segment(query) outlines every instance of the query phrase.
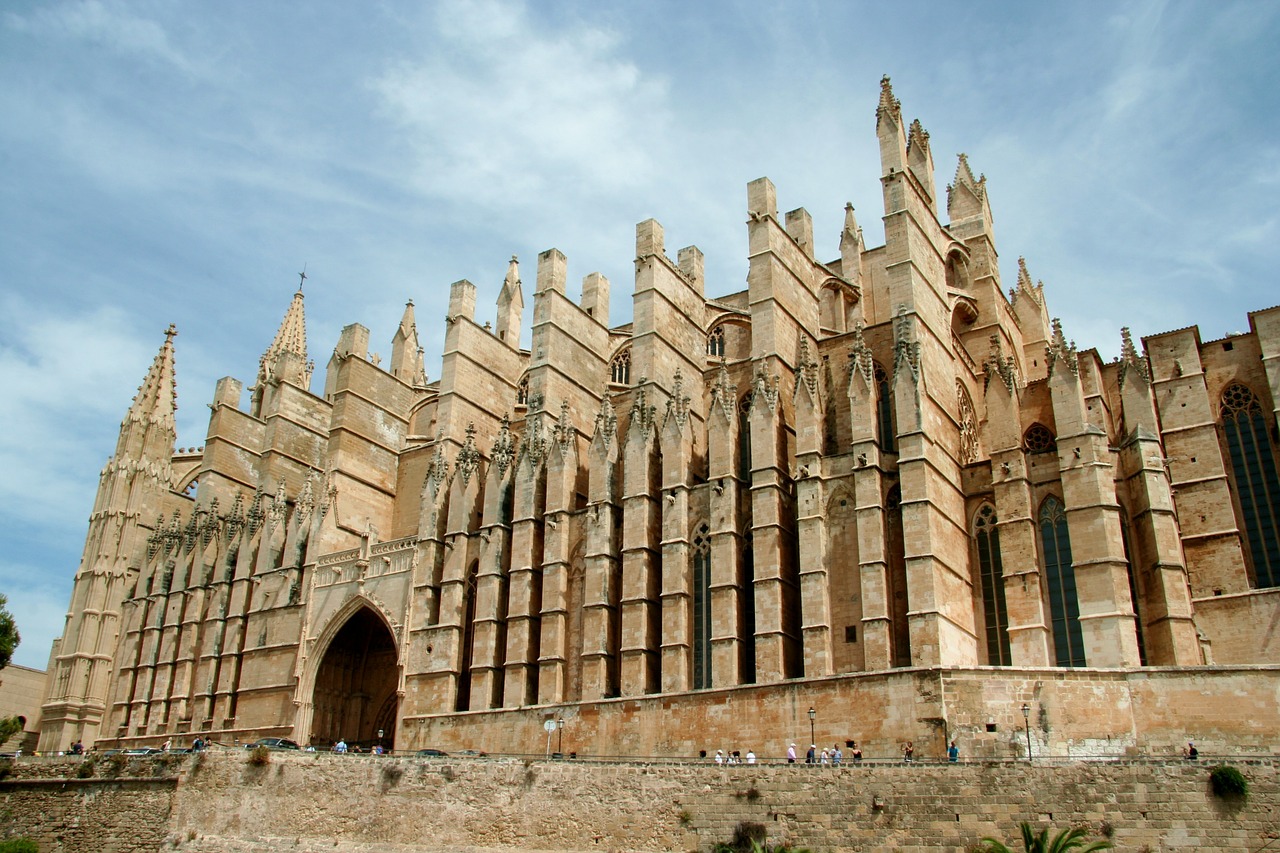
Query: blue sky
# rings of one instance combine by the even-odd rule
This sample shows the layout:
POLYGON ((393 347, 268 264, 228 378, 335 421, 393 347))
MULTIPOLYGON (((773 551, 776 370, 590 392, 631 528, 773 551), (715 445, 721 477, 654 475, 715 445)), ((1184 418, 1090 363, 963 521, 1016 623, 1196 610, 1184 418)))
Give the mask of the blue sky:
POLYGON ((449 282, 466 278, 479 285, 481 319, 490 314, 511 254, 521 257, 528 296, 537 252, 556 246, 568 256, 571 283, 598 269, 613 281, 613 321, 628 320, 635 223, 653 216, 665 225, 668 248, 696 244, 705 252, 709 294, 741 290, 746 275, 745 184, 765 174, 777 185, 780 209, 808 208, 822 255, 836 257, 845 202, 854 203, 870 246, 883 241, 874 114, 881 76, 889 73, 907 119, 919 117, 931 135, 939 190, 952 179, 958 151, 987 177, 1005 286, 1023 254, 1070 338, 1114 357, 1123 324, 1141 335, 1199 323, 1205 340, 1247 328, 1246 312, 1276 304, 1280 246, 1279 4, 1261 2, 883 3, 829 2, 368 2, 7 2, 0 11, 0 358, 0 398, 8 403, 0 443, 0 580, 24 637, 14 661, 42 668, 62 624, 97 479, 131 398, 171 321, 178 326, 179 446, 201 445, 215 379, 229 374, 250 382, 306 264, 309 346, 321 370, 343 324, 357 321, 372 329, 373 348, 387 354, 405 300, 413 298, 433 379, 449 282))

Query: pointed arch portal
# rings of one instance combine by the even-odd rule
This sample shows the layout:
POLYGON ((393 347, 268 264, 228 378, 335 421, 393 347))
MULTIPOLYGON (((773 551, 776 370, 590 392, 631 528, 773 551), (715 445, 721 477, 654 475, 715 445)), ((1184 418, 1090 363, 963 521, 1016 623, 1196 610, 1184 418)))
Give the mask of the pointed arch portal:
POLYGON ((362 607, 351 616, 333 638, 317 670, 313 700, 314 713, 312 731, 313 743, 322 744, 344 739, 350 744, 372 745, 378 741, 378 731, 383 730, 382 746, 392 747, 396 729, 398 676, 396 647, 392 634, 382 619, 368 607, 362 607))

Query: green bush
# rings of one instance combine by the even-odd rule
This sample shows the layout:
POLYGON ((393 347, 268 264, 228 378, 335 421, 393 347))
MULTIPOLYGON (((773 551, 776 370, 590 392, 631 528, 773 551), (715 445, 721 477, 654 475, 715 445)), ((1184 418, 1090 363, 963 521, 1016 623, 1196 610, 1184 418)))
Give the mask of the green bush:
POLYGON ((35 842, 25 837, 19 837, 0 841, 0 853, 39 853, 39 848, 35 842))
POLYGON ((90 758, 82 761, 78 766, 75 774, 77 778, 83 779, 93 777, 95 765, 94 759, 90 758))
POLYGON ((270 763, 270 750, 265 746, 260 745, 253 748, 250 752, 248 762, 254 766, 263 766, 270 763))
POLYGON ((1240 771, 1231 766, 1223 765, 1213 769, 1210 774, 1210 779, 1213 792, 1217 797, 1246 797, 1248 792, 1248 784, 1246 779, 1240 771))

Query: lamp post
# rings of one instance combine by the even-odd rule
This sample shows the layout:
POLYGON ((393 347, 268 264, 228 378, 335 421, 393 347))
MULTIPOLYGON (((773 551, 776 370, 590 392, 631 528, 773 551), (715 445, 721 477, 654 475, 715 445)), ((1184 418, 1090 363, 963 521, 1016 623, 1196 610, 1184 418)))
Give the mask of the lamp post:
POLYGON ((808 711, 809 722, 810 720, 811 736, 810 741, 811 745, 816 745, 815 729, 816 709, 812 705, 808 711))
POLYGON ((556 722, 557 722, 558 739, 557 740, 557 751, 563 758, 563 749, 562 751, 564 721, 563 717, 559 717, 556 722))
POLYGON ((1030 727, 1029 724, 1030 705, 1024 702, 1020 708, 1024 717, 1024 724, 1026 733, 1027 745, 1027 755, 1029 763, 1032 759, 1030 727))
POLYGON ((377 732, 379 753, 381 754, 382 750, 382 742, 384 735, 384 729, 380 728, 377 732))

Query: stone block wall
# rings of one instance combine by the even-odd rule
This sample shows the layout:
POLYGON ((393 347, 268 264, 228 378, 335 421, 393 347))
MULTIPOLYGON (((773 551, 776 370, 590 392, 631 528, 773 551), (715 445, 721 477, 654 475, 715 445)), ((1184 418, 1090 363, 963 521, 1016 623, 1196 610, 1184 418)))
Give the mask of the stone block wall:
POLYGON ((122 778, 75 778, 80 761, 24 762, 0 786, 0 803, 7 835, 28 835, 46 852, 176 850, 198 853, 268 850, 403 853, 455 850, 702 851, 730 838, 743 821, 764 825, 771 845, 785 842, 819 851, 961 851, 988 835, 1013 840, 1021 821, 1059 829, 1086 825, 1095 836, 1110 836, 1119 850, 1257 850, 1276 838, 1280 801, 1280 760, 1242 759, 1233 762, 1250 782, 1248 799, 1230 802, 1213 796, 1208 783, 1213 760, 1050 764, 1041 762, 875 763, 834 767, 779 764, 719 766, 707 761, 673 764, 607 763, 506 758, 435 758, 273 753, 268 764, 256 766, 243 751, 226 750, 187 759, 178 779, 165 775, 173 758, 129 763, 122 778))

